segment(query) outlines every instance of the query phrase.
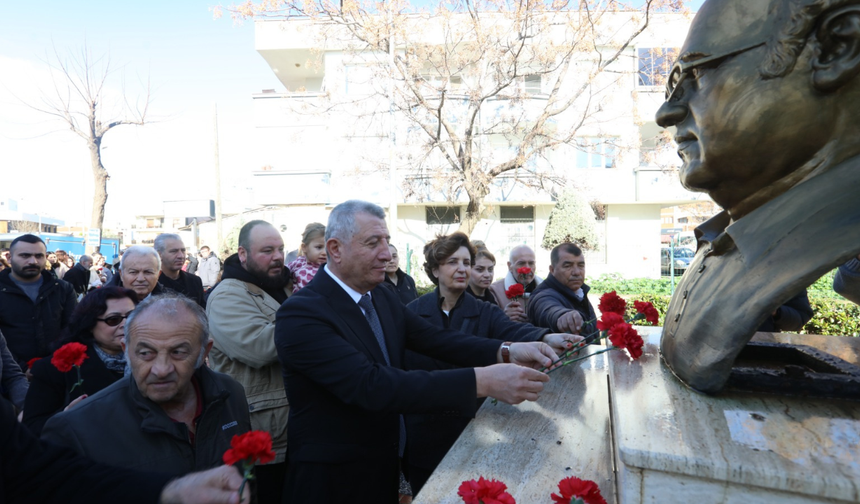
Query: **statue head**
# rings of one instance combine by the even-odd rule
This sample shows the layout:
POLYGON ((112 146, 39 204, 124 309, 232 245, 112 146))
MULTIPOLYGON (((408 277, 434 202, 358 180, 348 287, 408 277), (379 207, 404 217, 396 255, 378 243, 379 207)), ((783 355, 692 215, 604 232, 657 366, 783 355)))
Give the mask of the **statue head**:
POLYGON ((690 190, 706 192, 736 220, 798 184, 855 155, 860 153, 860 77, 860 0, 706 0, 696 16, 667 83, 666 99, 657 114, 658 125, 677 128, 675 138, 683 165, 680 172, 681 183, 690 190))

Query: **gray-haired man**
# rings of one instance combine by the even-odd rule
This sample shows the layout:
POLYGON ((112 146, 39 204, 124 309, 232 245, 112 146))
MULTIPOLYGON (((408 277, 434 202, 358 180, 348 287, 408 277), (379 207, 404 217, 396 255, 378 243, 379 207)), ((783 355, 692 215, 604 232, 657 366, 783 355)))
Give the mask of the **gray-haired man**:
POLYGON ((205 312, 193 301, 181 295, 167 294, 146 299, 128 316, 124 346, 131 374, 83 401, 76 407, 52 417, 43 428, 42 439, 65 446, 93 460, 116 466, 180 475, 221 465, 224 452, 229 449, 232 436, 250 431, 248 407, 242 386, 230 377, 213 371, 202 365, 212 346, 205 312))

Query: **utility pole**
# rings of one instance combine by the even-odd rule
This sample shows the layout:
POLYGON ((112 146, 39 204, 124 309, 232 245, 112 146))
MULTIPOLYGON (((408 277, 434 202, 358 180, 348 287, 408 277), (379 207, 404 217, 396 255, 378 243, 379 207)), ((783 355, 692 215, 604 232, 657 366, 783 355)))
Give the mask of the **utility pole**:
POLYGON ((389 198, 389 217, 391 240, 395 242, 397 237, 398 215, 398 204, 395 161, 396 136, 395 125, 394 82, 394 74, 395 70, 394 59, 394 39, 393 8, 390 2, 387 5, 388 13, 389 45, 389 73, 388 86, 389 108, 389 198))
MULTIPOLYGON (((217 236, 217 243, 214 248, 216 253, 219 257, 222 255, 223 245, 222 214, 221 187, 221 179, 219 155, 218 117, 217 112, 217 103, 213 104, 214 120, 214 156, 215 178, 216 189, 215 202, 215 212, 217 236)), ((225 259, 221 258, 222 262, 225 259)))

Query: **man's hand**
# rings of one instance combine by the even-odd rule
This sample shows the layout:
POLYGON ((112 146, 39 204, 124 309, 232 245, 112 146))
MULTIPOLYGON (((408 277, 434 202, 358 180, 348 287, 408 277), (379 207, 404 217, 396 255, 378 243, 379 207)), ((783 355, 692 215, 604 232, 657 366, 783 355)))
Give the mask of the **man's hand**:
MULTIPOLYGON (((243 478, 235 467, 225 465, 203 472, 193 473, 172 481, 162 490, 160 504, 239 504, 240 500, 238 490, 243 478)), ((249 485, 245 484, 241 502, 248 503, 250 499, 249 485)))
POLYGON ((509 317, 509 319, 515 322, 527 322, 528 320, 523 307, 522 303, 518 301, 512 301, 506 306, 504 310, 505 314, 509 317))
POLYGON ((584 339, 582 336, 563 333, 547 333, 540 339, 542 341, 550 346, 556 354, 561 354, 579 344, 584 339))
POLYGON ((583 319, 579 312, 575 310, 571 310, 560 317, 557 322, 558 329, 561 331, 573 334, 579 334, 583 324, 583 319))
POLYGON ((477 397, 492 397, 509 404, 518 404, 525 400, 536 401, 543 388, 543 383, 549 382, 549 376, 538 371, 513 364, 497 364, 491 366, 475 369, 477 389, 477 397))
MULTIPOLYGON (((510 346, 510 362, 517 365, 536 369, 541 369, 550 366, 551 363, 558 360, 558 356, 547 343, 537 342, 525 342, 523 343, 512 343, 510 346)), ((500 345, 497 355, 497 362, 503 362, 500 345)))
POLYGON ((72 401, 65 407, 63 411, 67 411, 71 409, 88 397, 88 395, 87 394, 83 394, 72 401))

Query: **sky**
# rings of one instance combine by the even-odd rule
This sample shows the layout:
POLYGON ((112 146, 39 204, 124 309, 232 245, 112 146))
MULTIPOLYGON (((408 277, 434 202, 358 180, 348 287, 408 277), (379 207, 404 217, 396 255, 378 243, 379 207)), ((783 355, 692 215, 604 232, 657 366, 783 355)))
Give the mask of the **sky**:
MULTIPOLYGON (((254 46, 253 22, 236 23, 227 16, 215 20, 212 10, 218 3, 211 0, 150 0, 142 3, 123 0, 45 0, 38 2, 7 2, 0 17, 0 200, 17 199, 19 210, 62 220, 68 225, 89 224, 93 193, 89 154, 85 141, 69 130, 65 123, 32 109, 43 105, 44 96, 55 92, 49 64, 56 64, 55 52, 66 60, 86 44, 94 57, 108 56, 113 70, 107 82, 105 110, 116 106, 124 88, 126 96, 144 98, 148 78, 152 97, 146 126, 119 126, 106 133, 102 147, 103 162, 110 176, 105 224, 128 223, 137 215, 162 213, 162 201, 215 198, 214 140, 214 110, 217 103, 219 156, 225 211, 240 210, 246 202, 241 198, 253 163, 254 130, 251 94, 269 88, 284 89, 254 46)), ((698 0, 690 3, 695 11, 702 2, 698 0)))

